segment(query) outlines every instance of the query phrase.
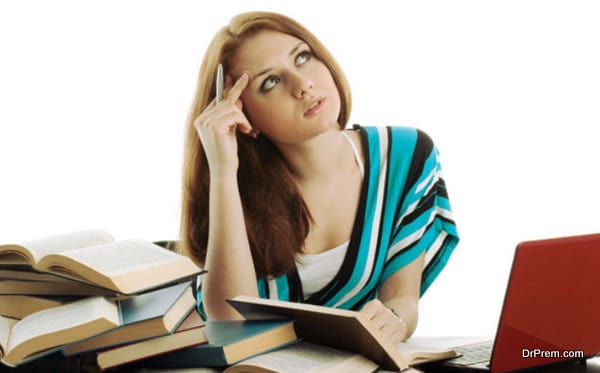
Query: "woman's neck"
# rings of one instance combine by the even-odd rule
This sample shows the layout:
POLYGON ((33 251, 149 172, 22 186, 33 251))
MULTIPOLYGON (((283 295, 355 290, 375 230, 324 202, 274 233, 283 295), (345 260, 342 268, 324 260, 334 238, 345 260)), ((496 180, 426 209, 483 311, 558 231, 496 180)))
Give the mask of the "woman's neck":
POLYGON ((341 132, 338 128, 333 128, 300 144, 278 146, 298 183, 317 182, 321 183, 336 179, 338 174, 347 174, 348 170, 356 167, 352 148, 341 132))

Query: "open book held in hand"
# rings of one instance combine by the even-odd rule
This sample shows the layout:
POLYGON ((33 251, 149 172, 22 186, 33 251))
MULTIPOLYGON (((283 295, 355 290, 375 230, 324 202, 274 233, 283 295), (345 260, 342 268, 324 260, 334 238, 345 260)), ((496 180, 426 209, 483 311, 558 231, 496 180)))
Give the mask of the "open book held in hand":
POLYGON ((249 320, 272 319, 279 317, 291 318, 295 320, 295 325, 297 336, 307 341, 361 354, 379 365, 384 369, 393 370, 403 370, 414 364, 456 356, 456 352, 452 350, 429 349, 425 346, 408 351, 412 343, 408 342, 396 345, 385 336, 360 312, 333 308, 322 306, 242 296, 227 300, 239 313, 249 320))
POLYGON ((168 284, 188 279, 202 272, 188 257, 172 252, 152 243, 139 240, 115 241, 106 231, 88 230, 50 237, 21 244, 0 245, 0 268, 30 270, 53 274, 103 288, 115 293, 130 295, 139 293, 168 284))

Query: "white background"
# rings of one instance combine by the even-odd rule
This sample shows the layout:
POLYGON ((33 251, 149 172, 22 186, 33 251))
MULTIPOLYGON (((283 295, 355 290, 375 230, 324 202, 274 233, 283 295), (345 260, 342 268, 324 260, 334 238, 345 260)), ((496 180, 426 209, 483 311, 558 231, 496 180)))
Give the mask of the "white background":
POLYGON ((118 239, 141 238, 152 240, 178 238, 183 129, 201 59, 212 35, 234 15, 245 10, 277 10, 298 19, 323 41, 344 68, 353 89, 354 105, 350 124, 416 126, 428 132, 438 144, 457 223, 462 239, 448 266, 422 300, 418 335, 490 335, 494 333, 515 245, 523 240, 600 231, 597 214, 600 207, 598 162, 600 155, 597 132, 600 115, 600 3, 592 1, 468 1, 360 2, 361 6, 338 2, 227 1, 208 6, 202 1, 3 1, 0 5, 0 244, 87 228, 105 228, 118 239))

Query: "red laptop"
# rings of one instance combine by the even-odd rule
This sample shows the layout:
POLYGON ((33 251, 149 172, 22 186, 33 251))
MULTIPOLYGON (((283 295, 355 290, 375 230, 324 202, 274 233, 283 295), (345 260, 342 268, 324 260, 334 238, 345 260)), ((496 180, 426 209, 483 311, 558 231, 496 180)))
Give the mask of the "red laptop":
POLYGON ((584 360, 600 353, 600 263, 600 234, 585 235, 523 242, 517 246, 496 336, 487 346, 487 357, 471 359, 471 349, 481 349, 482 345, 457 347, 464 356, 442 363, 447 367, 454 367, 468 370, 473 369, 498 373, 548 365, 571 360, 584 360))

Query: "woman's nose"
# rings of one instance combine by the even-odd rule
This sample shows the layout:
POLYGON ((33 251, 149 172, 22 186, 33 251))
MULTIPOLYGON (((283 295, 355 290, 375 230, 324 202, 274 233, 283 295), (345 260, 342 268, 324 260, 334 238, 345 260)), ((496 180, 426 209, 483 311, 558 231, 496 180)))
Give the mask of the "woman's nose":
POLYGON ((294 97, 299 98, 303 98, 305 93, 313 88, 313 84, 312 80, 308 78, 308 77, 298 73, 292 73, 291 76, 292 85, 293 93, 294 97))

